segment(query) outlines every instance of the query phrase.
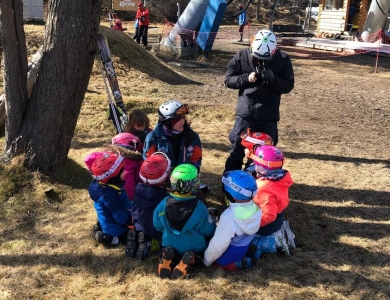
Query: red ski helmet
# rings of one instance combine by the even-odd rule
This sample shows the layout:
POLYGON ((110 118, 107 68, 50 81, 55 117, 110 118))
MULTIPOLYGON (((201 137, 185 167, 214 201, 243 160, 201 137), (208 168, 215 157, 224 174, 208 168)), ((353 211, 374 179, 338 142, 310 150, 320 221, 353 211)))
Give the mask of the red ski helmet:
POLYGON ((115 177, 120 173, 124 166, 124 159, 122 156, 112 152, 107 152, 102 155, 96 159, 92 165, 91 170, 93 179, 94 179, 103 183, 107 183, 109 179, 115 177))
POLYGON ((127 132, 123 132, 116 135, 112 138, 112 144, 124 147, 128 149, 136 151, 137 147, 140 143, 140 141, 138 137, 131 133, 127 132))
POLYGON ((115 22, 116 25, 120 25, 121 24, 121 20, 120 19, 116 19, 115 22))
POLYGON ((161 185, 164 183, 170 172, 171 164, 170 160, 165 153, 161 152, 155 152, 142 163, 140 170, 140 177, 143 182, 152 185, 161 185))
POLYGON ((271 137, 267 134, 263 132, 251 132, 250 128, 248 128, 247 131, 242 133, 241 136, 241 140, 242 138, 241 144, 248 149, 252 151, 255 146, 260 145, 258 146, 269 145, 273 145, 273 141, 271 137))

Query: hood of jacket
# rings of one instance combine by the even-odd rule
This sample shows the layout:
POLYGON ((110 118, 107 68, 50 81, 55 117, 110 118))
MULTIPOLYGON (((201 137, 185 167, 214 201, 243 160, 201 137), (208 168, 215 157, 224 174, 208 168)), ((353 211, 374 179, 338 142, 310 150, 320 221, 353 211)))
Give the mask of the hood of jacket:
POLYGON ((261 209, 252 201, 241 203, 238 202, 234 203, 230 203, 229 208, 232 212, 233 217, 237 224, 241 229, 242 231, 248 235, 253 235, 259 230, 262 213, 261 209))
POLYGON ((151 186, 148 185, 143 183, 140 183, 136 186, 135 191, 135 200, 137 201, 137 205, 142 208, 155 208, 159 202, 160 203, 167 195, 167 192, 165 188, 161 187, 151 186))
POLYGON ((171 229, 174 234, 178 234, 192 230, 194 226, 198 223, 198 216, 193 213, 196 209, 199 200, 196 199, 196 196, 184 197, 178 197, 171 193, 170 196, 166 201, 166 211, 168 223, 171 229))

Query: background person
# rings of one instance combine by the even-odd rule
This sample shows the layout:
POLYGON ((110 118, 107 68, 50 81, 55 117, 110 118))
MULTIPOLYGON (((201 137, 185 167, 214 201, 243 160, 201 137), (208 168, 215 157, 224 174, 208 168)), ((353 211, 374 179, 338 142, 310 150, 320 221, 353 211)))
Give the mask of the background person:
POLYGON ((239 30, 240 38, 238 41, 239 42, 243 42, 243 34, 244 28, 247 23, 247 13, 248 12, 244 11, 244 4, 240 4, 239 7, 239 11, 240 9, 241 14, 239 14, 238 19, 239 30))
POLYGON ((138 9, 136 15, 136 19, 140 20, 139 21, 138 26, 138 34, 136 40, 139 45, 142 37, 142 43, 146 49, 148 43, 147 36, 148 32, 149 20, 149 11, 148 9, 144 7, 143 3, 142 2, 138 4, 138 9))
POLYGON ((269 30, 260 30, 256 35, 250 47, 242 50, 237 53, 228 64, 225 79, 225 86, 229 88, 238 90, 238 100, 236 110, 236 118, 234 126, 229 135, 229 139, 232 145, 230 155, 226 161, 224 172, 232 170, 241 170, 244 156, 244 147, 241 143, 241 134, 249 128, 253 131, 257 131, 267 133, 272 139, 275 146, 278 141, 278 131, 277 124, 280 118, 279 111, 281 95, 288 93, 294 88, 294 73, 290 58, 285 52, 280 51, 277 47, 276 36, 269 30))

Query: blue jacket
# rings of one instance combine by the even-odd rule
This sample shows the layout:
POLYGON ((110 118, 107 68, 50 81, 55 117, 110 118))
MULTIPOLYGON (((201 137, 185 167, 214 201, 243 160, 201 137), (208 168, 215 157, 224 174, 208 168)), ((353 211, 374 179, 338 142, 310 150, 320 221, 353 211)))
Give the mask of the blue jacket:
POLYGON ((239 26, 244 25, 246 25, 247 21, 246 23, 246 11, 242 12, 238 17, 238 24, 239 26))
POLYGON ((171 246, 177 251, 180 256, 184 254, 187 251, 193 251, 201 256, 208 245, 208 237, 213 236, 217 225, 209 214, 205 205, 194 196, 190 197, 180 198, 172 194, 165 198, 157 207, 154 212, 153 219, 153 223, 156 229, 162 232, 162 244, 164 247, 171 246), (181 221, 174 217, 181 217, 181 221), (190 205, 192 208, 186 211, 190 205), (184 209, 183 211, 183 206, 188 206, 184 209))
POLYGON ((98 219, 102 228, 103 232, 115 237, 119 236, 128 230, 128 225, 132 225, 131 202, 127 200, 127 194, 123 188, 113 185, 108 185, 100 183, 96 181, 92 181, 89 186, 89 194, 94 203, 94 207, 97 213, 98 219))
POLYGON ((133 220, 136 230, 139 230, 145 233, 149 236, 158 240, 161 235, 153 226, 153 213, 158 204, 167 196, 167 191, 165 188, 152 186, 143 183, 139 183, 136 187, 135 192, 135 196, 133 202, 133 207, 132 212, 133 220))
POLYGON ((191 129, 188 129, 191 137, 186 147, 184 140, 182 138, 180 149, 180 155, 178 159, 175 156, 171 145, 165 134, 162 123, 158 123, 153 131, 150 132, 146 137, 144 147, 143 155, 144 159, 151 156, 154 153, 158 151, 164 152, 169 158, 171 161, 172 167, 175 167, 180 164, 185 163, 190 163, 194 164, 198 168, 200 168, 202 159, 202 151, 201 142, 198 134, 191 129))

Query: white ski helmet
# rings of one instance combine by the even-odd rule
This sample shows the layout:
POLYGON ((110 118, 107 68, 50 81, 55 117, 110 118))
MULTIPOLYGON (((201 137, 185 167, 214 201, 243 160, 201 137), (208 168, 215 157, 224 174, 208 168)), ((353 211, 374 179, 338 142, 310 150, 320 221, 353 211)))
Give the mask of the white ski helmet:
POLYGON ((176 100, 170 100, 161 104, 158 110, 159 120, 161 122, 172 119, 176 118, 180 118, 188 114, 189 113, 188 106, 187 104, 183 104, 180 102, 176 100))
POLYGON ((258 31, 251 45, 252 56, 259 59, 266 60, 271 60, 274 55, 277 48, 277 44, 276 37, 272 31, 265 29, 258 31))

